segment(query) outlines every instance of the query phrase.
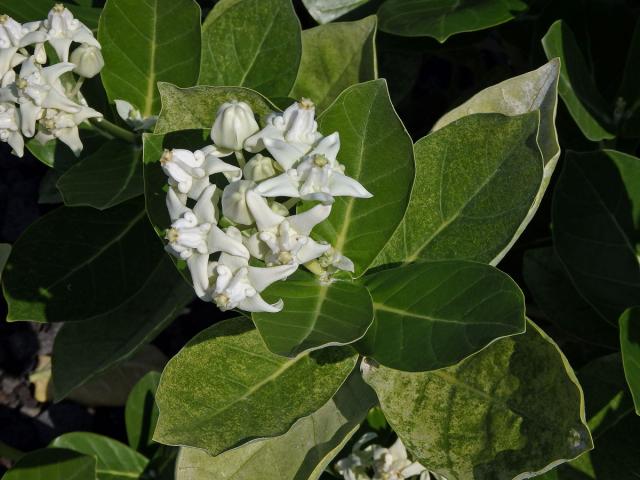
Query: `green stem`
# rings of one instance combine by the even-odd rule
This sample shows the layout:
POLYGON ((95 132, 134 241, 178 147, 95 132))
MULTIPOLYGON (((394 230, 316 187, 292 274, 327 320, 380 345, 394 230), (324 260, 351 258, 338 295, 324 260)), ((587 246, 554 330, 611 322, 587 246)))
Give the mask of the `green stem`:
POLYGON ((304 266, 311 272, 318 276, 322 275, 326 272, 325 271, 317 260, 312 260, 312 261, 305 263, 304 266))
POLYGON ((5 458, 12 461, 16 461, 20 459, 24 454, 24 452, 14 448, 1 441, 0 442, 0 457, 5 458))
POLYGON ((97 119, 93 118, 89 120, 93 127, 101 133, 105 133, 112 137, 118 138, 127 142, 132 143, 138 143, 138 135, 115 124, 105 119, 97 119))
POLYGON ((238 163, 240 168, 243 169, 246 163, 246 161, 244 155, 242 151, 237 151, 235 152, 234 152, 238 163))

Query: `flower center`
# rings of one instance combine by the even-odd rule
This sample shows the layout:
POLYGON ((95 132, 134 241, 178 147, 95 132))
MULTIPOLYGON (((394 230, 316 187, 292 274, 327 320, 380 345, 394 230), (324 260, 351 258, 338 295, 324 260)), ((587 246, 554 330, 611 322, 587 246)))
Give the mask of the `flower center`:
POLYGON ((277 258, 279 263, 284 265, 285 264, 289 264, 293 261, 293 257, 290 252, 285 251, 281 251, 283 252, 280 252, 277 258))
POLYGON ((16 83, 17 88, 22 90, 28 87, 28 82, 26 79, 22 78, 18 78, 15 83, 16 83))
POLYGON ((314 108, 315 104, 309 99, 303 97, 298 104, 300 108, 306 110, 310 110, 314 108))
POLYGON ((169 228, 166 234, 166 238, 170 243, 174 243, 178 241, 179 235, 179 234, 178 230, 174 228, 169 228))
POLYGON ((56 3, 53 8, 54 12, 58 13, 62 13, 65 9, 65 7, 63 3, 56 3))
POLYGON ((5 14, 1 14, 3 15, 0 15, 0 24, 4 24, 9 20, 9 16, 5 14))
POLYGON ((55 120, 51 118, 46 118, 48 119, 43 119, 42 122, 41 122, 44 127, 49 130, 53 130, 55 128, 56 124, 55 125, 55 120))
POLYGON ((315 155, 313 161, 315 166, 322 168, 322 167, 326 166, 329 162, 329 161, 325 155, 319 154, 320 155, 315 155))
POLYGON ((214 299, 213 300, 216 305, 221 308, 226 308, 229 302, 229 297, 223 293, 221 293, 212 298, 214 299))

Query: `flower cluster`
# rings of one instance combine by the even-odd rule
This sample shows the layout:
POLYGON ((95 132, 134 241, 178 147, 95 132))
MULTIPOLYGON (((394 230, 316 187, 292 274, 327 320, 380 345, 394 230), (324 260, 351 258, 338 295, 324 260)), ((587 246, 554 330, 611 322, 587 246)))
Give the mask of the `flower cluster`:
POLYGON ((365 433, 353 446, 352 453, 335 464, 335 468, 338 474, 342 476, 344 480, 401 480, 414 477, 420 480, 437 480, 442 478, 428 472, 426 468, 419 463, 410 461, 405 447, 399 437, 391 447, 386 448, 376 444, 371 444, 364 448, 361 448, 377 436, 373 433, 365 433))
POLYGON ((259 294, 271 284, 288 277, 301 265, 305 265, 325 281, 329 281, 332 274, 339 270, 354 271, 353 263, 327 243, 314 240, 310 235, 313 228, 329 217, 335 196, 371 197, 370 193, 357 181, 345 175, 343 166, 337 160, 340 143, 338 132, 325 137, 318 132, 314 104, 305 98, 282 112, 267 115, 265 128, 260 129, 250 106, 243 102, 234 101, 223 104, 218 111, 211 130, 213 144, 196 151, 180 149, 166 150, 159 162, 168 177, 167 206, 172 224, 166 233, 167 251, 187 262, 196 294, 203 300, 212 301, 222 310, 237 308, 252 312, 277 312, 283 308, 282 300, 270 305, 259 294), (220 175, 227 183, 222 192, 211 180, 212 175, 220 175), (307 201, 303 208, 292 214, 288 211, 299 201, 307 201), (235 154, 236 162, 230 163, 221 159, 235 154), (255 154, 246 162, 244 151, 255 154))
POLYGON ((97 75, 104 64, 99 44, 90 29, 73 16, 71 12, 61 4, 55 4, 45 20, 21 24, 7 15, 0 15, 0 140, 9 144, 17 156, 23 156, 25 138, 35 137, 42 144, 56 138, 68 145, 75 154, 79 154, 83 147, 79 135, 78 126, 87 119, 101 117, 100 113, 88 107, 78 91, 84 79, 97 75), (52 48, 58 61, 49 65, 46 44, 52 48), (69 52, 73 42, 81 44, 69 52), (76 73, 80 79, 76 81, 70 72, 76 73))

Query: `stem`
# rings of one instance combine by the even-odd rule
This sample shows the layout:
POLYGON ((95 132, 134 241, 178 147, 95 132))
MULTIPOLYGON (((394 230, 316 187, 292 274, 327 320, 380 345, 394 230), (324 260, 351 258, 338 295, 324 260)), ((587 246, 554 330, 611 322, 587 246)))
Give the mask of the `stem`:
POLYGON ((319 276, 325 273, 325 271, 319 263, 318 261, 314 260, 311 261, 304 264, 304 266, 311 272, 319 276))
POLYGON ((12 461, 16 461, 20 459, 24 454, 24 452, 14 448, 1 441, 0 442, 0 457, 5 458, 12 461))
POLYGON ((293 197, 283 203, 284 206, 289 210, 295 206, 300 200, 299 198, 293 197))
POLYGON ((121 127, 103 118, 101 119, 91 118, 89 121, 95 129, 102 133, 107 134, 111 137, 118 138, 130 143, 138 143, 138 136, 132 132, 121 127))
POLYGON ((242 151, 236 151, 234 153, 240 168, 244 168, 246 161, 244 155, 242 151))

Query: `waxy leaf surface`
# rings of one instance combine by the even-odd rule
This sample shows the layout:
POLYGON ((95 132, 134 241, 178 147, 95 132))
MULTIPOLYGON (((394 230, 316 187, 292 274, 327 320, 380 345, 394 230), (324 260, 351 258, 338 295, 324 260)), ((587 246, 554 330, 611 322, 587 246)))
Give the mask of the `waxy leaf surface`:
POLYGON ((22 456, 14 466, 1 479, 6 480, 96 480, 96 459, 91 455, 84 455, 72 450, 61 448, 45 448, 32 451, 22 456))
POLYGON ((619 322, 621 350, 622 358, 626 379, 634 401, 636 413, 640 416, 640 307, 634 307, 625 311, 620 318, 619 322))
POLYGON ((158 409, 155 403, 155 394, 160 382, 160 372, 150 372, 139 380, 131 391, 127 400, 125 411, 125 421, 129 445, 135 450, 143 452, 150 452, 154 451, 152 438, 159 414, 158 409))

